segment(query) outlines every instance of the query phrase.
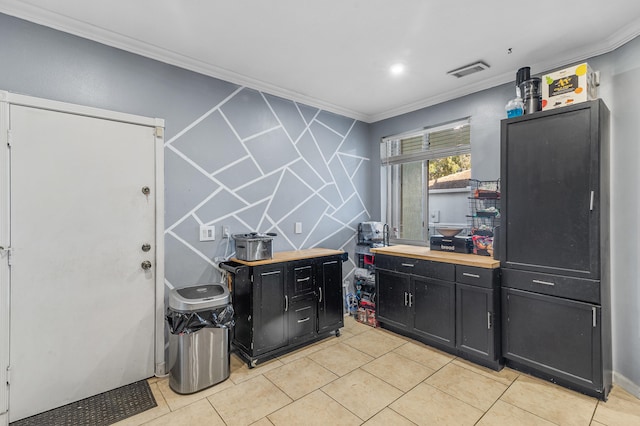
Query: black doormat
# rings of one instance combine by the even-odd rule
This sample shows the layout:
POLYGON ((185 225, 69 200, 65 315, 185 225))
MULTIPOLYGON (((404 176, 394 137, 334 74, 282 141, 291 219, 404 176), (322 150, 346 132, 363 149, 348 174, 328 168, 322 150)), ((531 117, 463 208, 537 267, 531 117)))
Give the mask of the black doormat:
POLYGON ((146 379, 131 384, 42 413, 10 423, 10 426, 104 426, 112 424, 157 406, 157 405, 146 379))

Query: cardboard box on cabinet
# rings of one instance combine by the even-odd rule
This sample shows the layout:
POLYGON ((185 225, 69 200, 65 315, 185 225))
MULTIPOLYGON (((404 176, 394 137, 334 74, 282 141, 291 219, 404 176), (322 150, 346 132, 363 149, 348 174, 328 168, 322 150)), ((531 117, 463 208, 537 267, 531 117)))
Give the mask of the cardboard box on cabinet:
POLYGON ((542 76, 542 110, 548 110, 583 102, 597 98, 597 80, 596 75, 587 63, 582 63, 548 74, 542 76))

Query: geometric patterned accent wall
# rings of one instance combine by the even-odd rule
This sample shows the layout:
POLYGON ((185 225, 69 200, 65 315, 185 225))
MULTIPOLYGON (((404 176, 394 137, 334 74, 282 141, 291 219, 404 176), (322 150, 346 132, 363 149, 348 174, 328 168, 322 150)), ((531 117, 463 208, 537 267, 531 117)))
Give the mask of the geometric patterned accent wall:
POLYGON ((359 121, 246 88, 239 87, 223 100, 215 105, 165 142, 166 186, 165 242, 166 246, 166 282, 169 287, 181 287, 208 282, 218 282, 220 278, 215 261, 234 255, 234 241, 222 238, 222 227, 228 227, 231 233, 260 232, 274 232, 278 234, 273 243, 274 252, 317 247, 347 250, 351 261, 345 263, 343 272, 346 278, 352 274, 357 223, 371 219, 367 207, 370 188, 370 144, 367 125, 359 121), (198 229, 201 224, 216 225, 216 240, 209 242, 199 242, 198 229), (302 222, 302 234, 294 233, 295 222, 302 222))

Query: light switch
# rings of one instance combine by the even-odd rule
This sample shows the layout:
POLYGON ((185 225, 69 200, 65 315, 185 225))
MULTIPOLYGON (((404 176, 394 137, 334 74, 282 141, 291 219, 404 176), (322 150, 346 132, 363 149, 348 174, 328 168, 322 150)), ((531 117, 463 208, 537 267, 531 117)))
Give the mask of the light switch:
POLYGON ((430 220, 433 224, 434 223, 440 222, 440 211, 438 210, 434 210, 430 212, 430 220))
POLYGON ((301 234, 302 232, 302 223, 300 222, 296 222, 295 225, 295 231, 293 231, 297 234, 301 234))
POLYGON ((200 241, 211 241, 215 240, 215 226, 213 225, 201 225, 200 228, 200 241))

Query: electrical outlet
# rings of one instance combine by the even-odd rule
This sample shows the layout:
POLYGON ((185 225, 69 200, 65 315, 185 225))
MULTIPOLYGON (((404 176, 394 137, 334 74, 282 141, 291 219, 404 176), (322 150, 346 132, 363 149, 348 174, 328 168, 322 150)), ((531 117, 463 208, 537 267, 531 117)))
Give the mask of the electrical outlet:
POLYGON ((213 225, 201 225, 200 227, 200 231, 199 235, 200 237, 200 241, 211 241, 215 240, 215 226, 213 225))
POLYGON ((230 238, 230 230, 228 226, 223 226, 223 239, 227 239, 230 238))
POLYGON ((302 222, 296 222, 295 224, 295 228, 294 232, 297 234, 301 234, 302 232, 302 222))

